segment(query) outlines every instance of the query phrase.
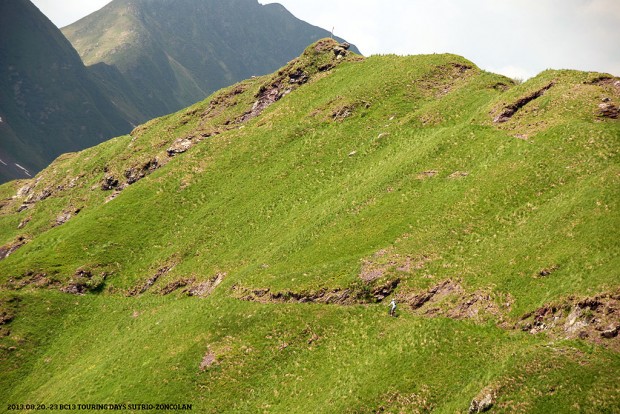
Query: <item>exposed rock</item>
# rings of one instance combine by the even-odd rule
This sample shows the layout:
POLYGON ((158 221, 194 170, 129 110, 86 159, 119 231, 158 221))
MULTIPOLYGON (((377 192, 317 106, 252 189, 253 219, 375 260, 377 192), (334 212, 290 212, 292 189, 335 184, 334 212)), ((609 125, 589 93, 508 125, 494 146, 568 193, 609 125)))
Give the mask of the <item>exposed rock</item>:
POLYGON ((105 175, 101 186, 101 190, 106 191, 111 190, 118 187, 119 184, 119 180, 113 176, 109 175, 105 175))
POLYGON ((605 102, 607 103, 602 103, 598 105, 599 109, 599 114, 602 118, 603 117, 614 119, 618 119, 620 112, 620 108, 612 103, 610 102, 605 102))
POLYGON ((40 201, 44 200, 52 195, 52 191, 50 188, 46 188, 41 191, 42 192, 36 193, 32 193, 26 198, 25 203, 28 204, 33 204, 40 201))
POLYGON ((403 294, 398 294, 397 299, 402 302, 407 303, 412 311, 419 315, 432 317, 437 316, 441 316, 456 319, 478 319, 491 316, 503 318, 503 314, 496 302, 490 294, 482 291, 476 291, 472 293, 466 293, 462 286, 458 283, 450 279, 448 279, 422 292, 403 294))
POLYGON ((33 188, 34 188, 35 184, 27 184, 18 189, 16 196, 18 198, 22 198, 27 196, 33 188))
POLYGON ((168 284, 160 289, 158 293, 165 295, 169 294, 181 288, 189 285, 193 283, 195 279, 192 278, 188 279, 182 279, 176 280, 168 284))
POLYGON ((350 44, 346 42, 345 42, 336 46, 332 49, 334 54, 337 58, 341 58, 346 56, 347 54, 348 49, 350 48, 350 44))
POLYGON ((27 243, 27 239, 23 236, 19 236, 16 240, 12 242, 0 247, 0 260, 7 258, 10 255, 18 249, 27 243))
POLYGON ((64 224, 81 211, 81 209, 77 208, 79 209, 65 210, 59 214, 56 218, 54 226, 58 226, 64 224))
POLYGON ((113 200, 120 195, 120 194, 125 187, 125 185, 123 185, 114 190, 114 192, 105 199, 105 203, 107 203, 113 200))
POLYGON ((456 171, 449 175, 448 178, 453 179, 466 177, 470 174, 468 172, 458 171, 456 171))
POLYGON ((601 337, 605 338, 606 339, 611 339, 617 337, 620 330, 620 325, 617 325, 617 326, 611 329, 606 330, 601 332, 601 337))
POLYGON ((259 115, 268 107, 280 99, 291 91, 291 89, 284 89, 279 81, 269 86, 263 86, 259 92, 257 98, 250 111, 246 112, 238 121, 240 123, 246 122, 259 115))
POLYGON ((27 217, 19 223, 17 227, 19 229, 23 229, 30 221, 32 217, 27 217))
POLYGON ((127 184, 130 185, 138 181, 154 171, 160 167, 157 157, 153 159, 148 161, 140 166, 135 166, 130 168, 125 171, 124 175, 127 180, 127 184))
POLYGON ((417 179, 421 180, 434 177, 439 172, 436 170, 427 170, 429 171, 424 171, 420 173, 417 175, 417 179))
POLYGON ((223 281, 226 276, 226 273, 218 273, 207 281, 192 286, 184 291, 190 296, 206 297, 210 295, 219 284, 223 281))
POLYGON ((585 299, 570 297, 558 304, 550 304, 539 308, 534 311, 523 316, 514 327, 533 334, 546 333, 554 337, 573 339, 578 338, 587 340, 613 349, 620 350, 620 339, 617 334, 620 327, 620 293, 608 293, 585 299))
MULTIPOLYGON (((246 112, 234 122, 239 123, 244 123, 260 115, 265 109, 291 92, 298 87, 308 82, 311 78, 310 74, 314 72, 313 66, 315 61, 316 56, 309 55, 306 53, 299 58, 292 61, 275 76, 266 83, 262 85, 258 92, 255 96, 257 99, 250 110, 246 112), (309 59, 310 63, 306 63, 309 59)), ((321 66, 315 68, 320 72, 324 72, 333 68, 338 63, 337 60, 347 55, 348 44, 337 45, 336 42, 330 39, 326 39, 318 41, 313 50, 319 54, 328 53, 331 49, 337 59, 330 62, 321 62, 321 66)))
POLYGON ((128 291, 127 296, 134 296, 145 293, 151 286, 153 286, 158 279, 169 272, 175 265, 167 265, 157 270, 155 274, 149 278, 147 280, 143 285, 137 286, 133 288, 128 291))
POLYGON ((550 88, 554 86, 554 82, 552 82, 540 89, 520 99, 515 102, 504 107, 504 109, 494 118, 493 123, 503 123, 509 121, 514 115, 518 111, 530 102, 540 97, 546 93, 550 88))
POLYGON ((191 148, 192 144, 191 140, 187 138, 179 138, 174 142, 172 146, 167 149, 168 156, 173 156, 185 152, 191 148))
POLYGON ((297 69, 297 70, 292 73, 289 74, 289 83, 294 84, 305 84, 309 79, 309 75, 300 68, 297 69))
POLYGON ((495 402, 496 398, 495 392, 490 389, 484 389, 471 401, 468 412, 469 414, 480 413, 485 412, 492 408, 495 402))

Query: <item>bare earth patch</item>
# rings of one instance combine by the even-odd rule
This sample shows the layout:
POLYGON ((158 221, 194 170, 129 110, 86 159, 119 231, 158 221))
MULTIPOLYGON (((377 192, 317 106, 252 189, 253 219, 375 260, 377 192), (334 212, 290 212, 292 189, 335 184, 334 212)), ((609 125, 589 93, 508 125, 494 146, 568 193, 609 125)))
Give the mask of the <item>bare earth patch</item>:
POLYGON ((485 319, 491 317, 497 317, 503 321, 503 313, 491 294, 483 291, 476 291, 468 294, 458 282, 448 279, 422 292, 402 293, 397 294, 397 300, 401 302, 406 303, 415 314, 432 317, 438 316, 447 317, 455 319, 485 319))
POLYGON ((382 249, 376 252, 370 257, 363 259, 359 275, 360 279, 367 283, 372 282, 396 271, 407 273, 424 268, 425 264, 433 259, 428 255, 405 255, 394 253, 394 248, 390 248, 382 249))

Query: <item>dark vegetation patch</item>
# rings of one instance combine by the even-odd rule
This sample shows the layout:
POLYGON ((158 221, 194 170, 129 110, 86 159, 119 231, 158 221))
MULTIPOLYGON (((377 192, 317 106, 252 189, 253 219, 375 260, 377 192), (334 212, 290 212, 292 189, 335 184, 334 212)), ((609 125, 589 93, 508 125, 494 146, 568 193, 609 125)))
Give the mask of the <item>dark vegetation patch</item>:
POLYGON ((19 236, 12 242, 6 244, 0 247, 0 261, 6 258, 10 255, 28 242, 28 240, 23 236, 19 236))
MULTIPOLYGON (((20 300, 17 296, 10 296, 6 298, 0 298, 0 330, 14 320, 17 313, 17 310, 20 300)), ((1 336, 7 336, 5 335, 0 335, 1 336)))
POLYGON ((3 362, 7 355, 7 354, 16 350, 20 344, 20 340, 15 340, 15 338, 11 338, 11 324, 17 316, 21 300, 19 297, 12 295, 7 295, 0 298, 0 362, 3 362))
POLYGON ((618 335, 620 331, 620 292, 602 294, 588 298, 570 297, 563 301, 555 304, 549 304, 523 316, 520 321, 516 324, 515 328, 534 334, 545 332, 554 338, 583 339, 610 348, 616 351, 620 351, 620 339, 618 335))
POLYGON ((28 286, 39 288, 56 287, 60 285, 58 281, 49 277, 46 273, 40 272, 28 271, 18 277, 9 278, 5 285, 7 289, 12 290, 18 290, 28 286))
POLYGON ((470 65, 453 62, 449 64, 436 66, 433 71, 418 81, 417 84, 423 94, 429 97, 440 98, 448 94, 454 90, 460 85, 469 77, 474 73, 474 67, 470 65))
POLYGON ((215 118, 223 113, 225 109, 237 105, 238 103, 237 97, 247 91, 248 85, 244 84, 237 84, 232 89, 226 90, 216 95, 210 102, 206 110, 202 113, 201 118, 204 121, 215 118))
POLYGON ((513 103, 506 106, 504 108, 493 120, 494 123, 503 123, 509 121, 519 110, 532 101, 544 95, 549 89, 555 85, 554 81, 550 83, 538 90, 526 96, 519 99, 513 103))
POLYGON ((233 296, 241 300, 258 302, 263 303, 319 303, 324 304, 347 305, 378 303, 382 301, 388 296, 393 293, 400 282, 400 279, 393 279, 386 282, 374 286, 366 284, 353 286, 348 288, 338 289, 321 289, 317 291, 301 292, 288 291, 271 292, 270 288, 256 289, 245 288, 238 285, 233 286, 233 296))
POLYGON ((60 291, 71 294, 79 295, 83 295, 89 292, 99 292, 105 287, 105 281, 107 277, 107 273, 103 272, 98 275, 94 275, 92 270, 88 269, 78 269, 71 278, 66 285, 60 288, 60 291))

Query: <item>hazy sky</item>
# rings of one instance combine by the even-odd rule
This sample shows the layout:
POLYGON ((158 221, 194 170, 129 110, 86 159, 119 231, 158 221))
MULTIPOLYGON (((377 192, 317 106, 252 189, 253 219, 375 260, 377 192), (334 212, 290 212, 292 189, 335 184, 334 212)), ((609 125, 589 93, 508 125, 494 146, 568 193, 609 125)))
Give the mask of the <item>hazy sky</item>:
MULTIPOLYGON (((620 0, 278 0, 296 17, 329 30, 355 44, 365 55, 390 53, 409 54, 450 52, 464 56, 484 69, 514 77, 528 78, 547 68, 561 69, 565 68, 607 72, 620 76, 620 0)), ((62 27, 100 8, 111 0, 32 0, 57 26, 62 27)), ((260 0, 263 4, 276 1, 260 0)))

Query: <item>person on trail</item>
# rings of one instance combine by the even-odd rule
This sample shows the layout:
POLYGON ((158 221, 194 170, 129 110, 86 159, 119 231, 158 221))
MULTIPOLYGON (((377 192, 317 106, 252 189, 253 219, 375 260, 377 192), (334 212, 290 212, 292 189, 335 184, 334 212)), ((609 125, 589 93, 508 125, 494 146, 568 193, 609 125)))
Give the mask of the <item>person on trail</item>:
POLYGON ((396 307, 396 302, 394 298, 393 298, 390 303, 390 309, 389 314, 394 317, 397 305, 396 307))

